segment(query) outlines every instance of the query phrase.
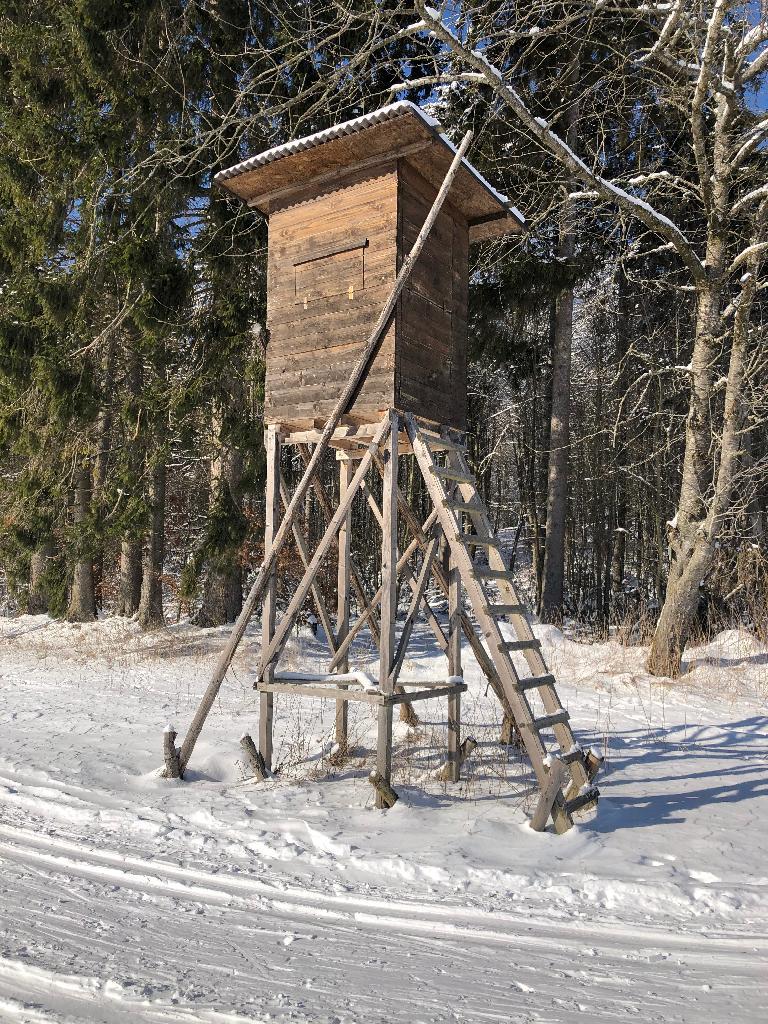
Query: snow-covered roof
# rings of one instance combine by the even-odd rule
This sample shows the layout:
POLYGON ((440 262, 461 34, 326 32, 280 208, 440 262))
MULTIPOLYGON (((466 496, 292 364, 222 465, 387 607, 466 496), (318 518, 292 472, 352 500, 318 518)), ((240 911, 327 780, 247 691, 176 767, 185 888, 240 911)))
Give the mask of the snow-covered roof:
POLYGON ((423 120, 425 124, 436 129, 440 123, 410 101, 398 101, 370 113, 349 120, 293 141, 274 147, 219 172, 215 175, 214 180, 220 182, 236 176, 291 154, 306 150, 343 136, 353 134, 378 123, 398 116, 406 112, 413 112, 423 120))
MULTIPOLYGON (((333 141, 357 134, 375 126, 404 116, 414 118, 433 136, 436 143, 441 144, 451 153, 455 154, 456 148, 447 136, 441 131, 439 122, 411 101, 403 100, 388 105, 371 112, 301 138, 271 148, 218 172, 214 177, 214 182, 238 194, 242 194, 234 185, 233 179, 248 175, 276 162, 316 148, 333 141)), ((505 212, 516 220, 521 227, 526 219, 510 202, 509 198, 500 192, 465 158, 463 165, 478 185, 490 195, 503 210, 499 210, 500 217, 505 212)))

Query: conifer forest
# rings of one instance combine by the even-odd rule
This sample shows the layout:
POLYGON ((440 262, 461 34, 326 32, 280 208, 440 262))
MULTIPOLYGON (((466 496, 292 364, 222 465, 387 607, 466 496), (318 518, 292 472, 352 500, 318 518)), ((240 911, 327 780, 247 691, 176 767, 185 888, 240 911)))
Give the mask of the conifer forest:
MULTIPOLYGON (((41 613, 77 623, 110 616, 134 617, 146 631, 183 618, 208 627, 233 621, 264 554, 264 359, 270 341, 265 319, 267 227, 262 217, 217 189, 212 175, 248 156, 406 98, 435 116, 456 144, 472 128, 471 161, 525 214, 525 232, 473 248, 470 284, 468 436, 472 463, 495 525, 511 534, 542 622, 569 622, 597 637, 613 632, 650 646, 649 669, 675 676, 686 645, 730 625, 768 631, 768 8, 763 0, 681 3, 449 2, 440 9, 394 0, 276 0, 3 0, 0 12, 0 595, 6 614, 41 613)), ((360 526, 361 571, 375 576, 379 552, 360 526)), ((309 498, 304 515, 307 536, 321 529, 309 498)), ((321 582, 332 593, 336 578, 330 569, 321 582)))
POLYGON ((25 1024, 525 1024, 767 1024, 768 1010, 768 0, 0 0, 0 1020, 25 1024))

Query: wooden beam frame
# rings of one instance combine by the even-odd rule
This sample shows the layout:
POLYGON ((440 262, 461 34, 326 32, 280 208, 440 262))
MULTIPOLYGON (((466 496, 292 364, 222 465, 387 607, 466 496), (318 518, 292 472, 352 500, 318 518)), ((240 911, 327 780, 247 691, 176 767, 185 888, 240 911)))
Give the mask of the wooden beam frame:
MULTIPOLYGON (((349 631, 350 621, 350 601, 349 594, 350 574, 351 508, 343 520, 338 534, 337 585, 337 640, 343 642, 349 631)), ((341 759, 348 753, 348 706, 346 701, 340 700, 336 703, 335 737, 341 759)), ((339 472, 339 491, 340 501, 344 500, 353 476, 353 461, 337 452, 339 472)), ((344 654, 338 664, 338 673, 346 673, 348 669, 348 658, 344 654)))
MULTIPOLYGON (((392 696, 395 681, 392 677, 394 664, 397 602, 397 496, 398 486, 398 439, 399 417, 395 410, 390 410, 387 419, 389 426, 386 449, 383 454, 384 472, 383 478, 381 567, 382 581, 379 687, 384 696, 392 696)), ((392 746, 392 705, 388 703, 379 707, 377 719, 377 750, 376 771, 387 786, 391 784, 392 746)), ((384 800, 377 789, 376 807, 384 807, 384 800)))
MULTIPOLYGON (((309 465, 298 485, 270 547, 265 552, 264 561, 253 583, 224 648, 219 655, 210 680, 191 722, 180 751, 180 764, 182 772, 189 762, 195 745, 252 615, 263 596, 293 522, 310 486, 310 482, 326 451, 342 416, 346 413, 378 349, 395 313, 402 292, 426 244, 470 144, 473 134, 470 130, 464 136, 412 247, 400 266, 394 283, 345 387, 336 402, 312 454, 309 465)), ((389 415, 382 425, 389 422, 389 415)))
MULTIPOLYGON (((328 610, 318 584, 314 580, 311 587, 311 595, 330 650, 332 655, 335 655, 337 648, 336 638, 328 610)), ((298 524, 294 522, 293 529, 293 534, 299 556, 306 571, 310 561, 310 554, 303 534, 298 524)), ((281 473, 280 480, 280 496, 283 507, 287 509, 289 502, 289 494, 281 473)))
MULTIPOLYGON (((280 499, 279 494, 281 442, 279 432, 271 425, 267 429, 265 438, 266 460, 265 523, 264 544, 265 553, 271 549, 280 518, 280 499)), ((259 698, 259 752, 268 772, 272 767, 273 745, 273 695, 264 691, 259 698)), ((267 585, 262 610, 262 644, 269 643, 274 633, 276 620, 276 567, 272 568, 267 585)), ((271 681, 273 669, 268 665, 265 677, 266 682, 271 681)))
MULTIPOLYGON (((362 580, 361 574, 351 553, 349 559, 349 572, 351 584, 360 607, 368 611, 367 624, 376 645, 378 648, 380 635, 378 622, 369 603, 362 580)), ((327 524, 331 521, 334 511, 334 506, 328 497, 323 484, 319 477, 314 473, 311 484, 327 524)), ((309 466, 311 455, 306 444, 297 444, 296 446, 305 468, 309 466)))
POLYGON ((262 650, 259 674, 260 678, 268 666, 279 657, 286 642, 297 615, 308 594, 319 567, 337 536, 339 528, 349 509, 363 479, 370 466, 374 450, 378 449, 390 432, 391 428, 389 413, 383 420, 364 456, 360 461, 344 499, 337 508, 296 591, 278 625, 273 638, 262 650))
MULTIPOLYGON (((381 600, 382 591, 381 586, 371 600, 369 605, 352 625, 344 639, 340 641, 337 651, 327 668, 329 672, 334 671, 341 662, 341 658, 345 655, 358 632, 362 629, 366 622, 367 618, 378 606, 381 600)), ((398 574, 404 573, 407 568, 407 563, 419 546, 419 542, 414 539, 398 560, 398 574)), ((428 530, 437 518, 437 514, 433 510, 423 527, 428 530)), ((442 641, 441 647, 444 651, 447 646, 447 641, 438 624, 442 641)))
MULTIPOLYGON (((449 602, 449 626, 448 671, 452 681, 463 676, 461 652, 461 578, 459 568, 449 550, 448 598, 449 602)), ((461 714, 461 698, 459 693, 448 697, 448 706, 447 781, 458 783, 460 776, 461 714)))
MULTIPOLYGON (((309 679, 306 683, 278 681, 272 683, 260 682, 257 685, 260 692, 278 693, 329 699, 346 702, 351 701, 368 703, 383 707, 390 707, 407 702, 441 698, 466 692, 467 686, 462 683, 447 684, 449 683, 421 684, 424 688, 406 692, 401 686, 402 692, 382 693, 378 690, 367 690, 335 685, 331 682, 319 681, 313 684, 309 679)), ((416 686, 421 685, 413 682, 405 685, 416 686)))

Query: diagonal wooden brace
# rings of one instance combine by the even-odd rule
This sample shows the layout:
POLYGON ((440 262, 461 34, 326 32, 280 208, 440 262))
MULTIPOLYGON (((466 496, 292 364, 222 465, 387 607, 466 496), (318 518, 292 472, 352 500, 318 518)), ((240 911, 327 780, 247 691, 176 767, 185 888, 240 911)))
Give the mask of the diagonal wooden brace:
MULTIPOLYGON (((340 643, 337 651, 329 665, 327 671, 332 672, 338 665, 350 646, 358 632, 362 629, 368 617, 380 603, 382 592, 380 587, 371 600, 370 604, 350 628, 348 633, 340 643)), ((397 567, 398 573, 404 575, 407 570, 411 580, 416 583, 406 564, 420 545, 414 539, 398 560, 397 567)), ((437 626, 439 634, 438 642, 444 651, 447 646, 447 641, 438 623, 437 626)), ((423 527, 428 530, 438 517, 433 511, 423 527)))
POLYGON ((377 430, 351 481, 347 493, 338 506, 297 589, 277 627, 273 638, 262 653, 259 672, 259 678, 267 666, 280 655, 297 615, 311 588, 312 583, 321 564, 332 544, 360 486, 363 479, 370 466, 373 454, 383 442, 390 430, 389 413, 377 430))
POLYGON ((422 564, 401 634, 390 677, 393 686, 400 672, 414 625, 424 597, 440 542, 441 529, 435 528, 427 550, 424 554, 422 564))
MULTIPOLYGON (((504 692, 502 684, 494 665, 474 627, 472 621, 466 613, 462 611, 460 618, 462 630, 480 667, 501 704, 505 714, 513 722, 514 715, 504 692)), ((402 493, 398 490, 398 509, 417 543, 426 552, 429 541, 416 515, 402 493)), ((449 591, 448 578, 438 561, 434 563, 433 570, 433 577, 443 593, 447 598, 449 591)), ((381 474, 383 470, 383 463, 374 456, 374 463, 381 474)))
MULTIPOLYGON (((447 641, 444 633, 424 593, 421 596, 421 609, 443 652, 447 649, 447 641)), ((408 564, 410 553, 408 558, 402 556, 398 563, 398 567, 402 563, 401 575, 414 594, 417 588, 417 582, 408 564)), ((369 488, 365 482, 361 489, 372 511, 380 526, 382 526, 381 512, 369 488)), ((422 531, 426 534, 437 519, 437 513, 434 509, 422 527, 422 531)), ((406 550, 411 553, 417 549, 410 545, 406 550)), ((417 547, 422 545, 417 543, 417 547)))
MULTIPOLYGON (((380 638, 380 633, 377 618, 367 598, 361 574, 352 556, 350 556, 349 565, 350 580, 359 607, 366 610, 366 622, 375 642, 378 648, 380 638)), ((311 484, 319 505, 327 524, 331 521, 334 511, 334 507, 327 494, 324 486, 317 474, 313 474, 311 484)), ((310 453, 307 445, 301 444, 296 446, 305 468, 310 464, 310 453)))
MULTIPOLYGON (((333 656, 336 652, 337 648, 336 638, 322 593, 318 584, 314 580, 311 586, 312 597, 329 647, 333 656)), ((294 540, 301 560, 306 570, 310 562, 310 555, 303 535, 298 525, 294 522, 293 529, 294 540)), ((289 497, 285 481, 280 475, 280 495, 284 508, 287 509, 289 504, 289 497)))

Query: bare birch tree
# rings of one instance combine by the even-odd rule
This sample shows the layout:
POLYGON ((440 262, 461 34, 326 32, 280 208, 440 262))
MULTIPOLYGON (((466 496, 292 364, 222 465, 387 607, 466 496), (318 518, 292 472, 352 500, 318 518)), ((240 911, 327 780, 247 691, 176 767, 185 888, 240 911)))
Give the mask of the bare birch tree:
MULTIPOLYGON (((640 66, 659 92, 661 101, 672 104, 683 122, 686 137, 677 143, 691 148, 690 171, 655 173, 652 160, 627 182, 606 176, 597 153, 590 162, 578 156, 547 118, 534 115, 501 65, 510 40, 497 31, 493 18, 482 19, 483 35, 471 13, 458 19, 453 4, 441 12, 415 0, 419 20, 409 27, 435 55, 434 83, 467 82, 493 90, 500 111, 562 165, 584 188, 572 198, 587 199, 638 221, 678 258, 686 279, 682 286, 693 290, 696 299, 692 357, 689 367, 689 403, 677 514, 669 523, 671 564, 665 600, 652 645, 649 666, 653 672, 676 674, 694 620, 701 582, 713 566, 719 534, 730 512, 742 449, 745 383, 755 346, 765 342, 750 329, 755 298, 766 285, 764 266, 768 248, 765 225, 768 202, 763 145, 768 135, 768 119, 752 111, 748 97, 768 72, 768 13, 763 5, 757 14, 754 5, 723 0, 689 6, 679 0, 670 4, 562 5, 570 32, 590 34, 603 16, 631 28, 617 40, 617 81, 624 66, 640 66), (665 212, 671 197, 681 191, 689 198, 690 214, 681 225, 665 212)), ((536 35, 530 9, 523 11, 518 34, 536 35)), ((610 105, 612 93, 606 88, 604 102, 610 105)))

